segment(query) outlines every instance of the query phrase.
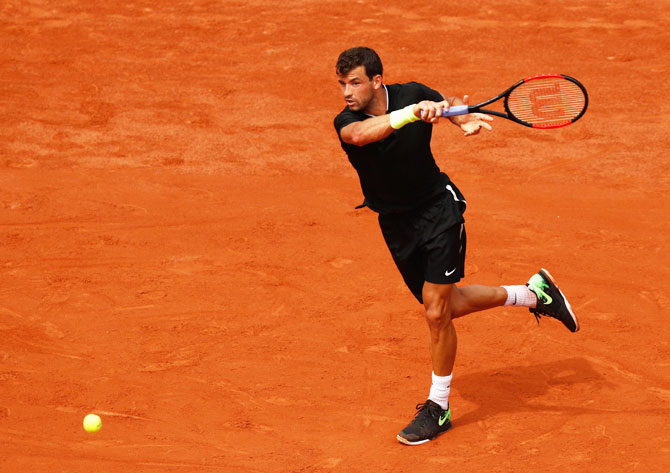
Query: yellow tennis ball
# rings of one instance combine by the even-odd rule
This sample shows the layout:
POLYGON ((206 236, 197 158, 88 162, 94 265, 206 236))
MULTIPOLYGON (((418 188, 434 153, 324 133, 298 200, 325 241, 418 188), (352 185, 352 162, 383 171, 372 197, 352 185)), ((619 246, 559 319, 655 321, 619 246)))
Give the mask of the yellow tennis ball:
POLYGON ((102 422, 101 418, 97 415, 93 414, 89 414, 85 416, 83 422, 83 426, 86 431, 90 433, 94 433, 99 431, 102 426, 102 422))

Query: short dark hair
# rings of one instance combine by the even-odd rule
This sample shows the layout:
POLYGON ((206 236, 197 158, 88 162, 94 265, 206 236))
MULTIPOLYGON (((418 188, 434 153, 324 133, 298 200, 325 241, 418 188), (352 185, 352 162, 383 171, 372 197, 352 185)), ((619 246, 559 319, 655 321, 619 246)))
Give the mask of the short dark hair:
POLYGON ((336 66, 336 71, 337 75, 345 75, 355 68, 360 66, 364 66, 368 78, 371 79, 377 75, 383 75, 383 66, 380 58, 374 50, 366 47, 354 47, 342 52, 339 57, 336 66))

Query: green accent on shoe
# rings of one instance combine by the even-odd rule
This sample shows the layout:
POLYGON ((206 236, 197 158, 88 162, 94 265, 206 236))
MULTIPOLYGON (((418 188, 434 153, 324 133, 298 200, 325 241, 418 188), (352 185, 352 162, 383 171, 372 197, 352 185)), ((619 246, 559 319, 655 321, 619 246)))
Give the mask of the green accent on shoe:
POLYGON ((450 420, 451 416, 450 410, 447 410, 444 415, 444 417, 440 417, 438 420, 438 422, 439 426, 443 426, 446 421, 450 420))
POLYGON ((541 303, 545 305, 550 305, 553 300, 544 290, 549 288, 549 286, 544 278, 541 274, 537 273, 531 277, 527 284, 529 288, 535 293, 541 303))
POLYGON ((429 399, 424 403, 417 404, 415 417, 397 436, 397 440, 406 445, 419 445, 427 442, 435 438, 445 432, 451 429, 452 425, 450 421, 451 417, 450 409, 444 410, 440 405, 429 399))

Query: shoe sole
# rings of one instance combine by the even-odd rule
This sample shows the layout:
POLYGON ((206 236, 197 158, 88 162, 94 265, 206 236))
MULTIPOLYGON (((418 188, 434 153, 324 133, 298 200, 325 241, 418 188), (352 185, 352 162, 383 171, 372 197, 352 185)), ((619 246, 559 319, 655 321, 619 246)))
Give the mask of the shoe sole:
POLYGON ((451 430, 452 426, 450 424, 449 428, 439 433, 434 437, 429 439, 425 439, 416 441, 411 441, 404 438, 399 435, 397 435, 397 441, 405 445, 414 446, 424 444, 430 441, 451 430))
POLYGON ((569 302, 556 283, 554 279, 551 275, 546 269, 542 268, 540 271, 546 278, 550 280, 563 299, 564 302, 572 319, 575 324, 575 329, 572 333, 579 331, 580 327, 579 321, 578 321, 577 317, 573 311, 569 302))

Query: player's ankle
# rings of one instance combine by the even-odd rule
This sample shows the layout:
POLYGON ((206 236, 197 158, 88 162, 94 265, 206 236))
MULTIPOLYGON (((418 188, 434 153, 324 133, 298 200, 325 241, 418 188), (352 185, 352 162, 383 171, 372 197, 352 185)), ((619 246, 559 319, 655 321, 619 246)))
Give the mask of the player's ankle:
POLYGON ((525 285, 515 285, 511 286, 502 286, 507 292, 507 299, 503 305, 507 306, 535 307, 537 303, 537 296, 525 285))

